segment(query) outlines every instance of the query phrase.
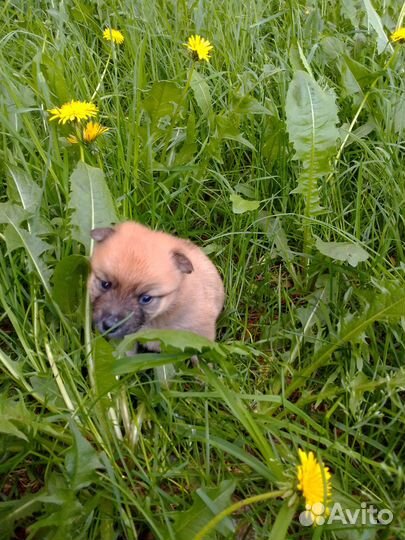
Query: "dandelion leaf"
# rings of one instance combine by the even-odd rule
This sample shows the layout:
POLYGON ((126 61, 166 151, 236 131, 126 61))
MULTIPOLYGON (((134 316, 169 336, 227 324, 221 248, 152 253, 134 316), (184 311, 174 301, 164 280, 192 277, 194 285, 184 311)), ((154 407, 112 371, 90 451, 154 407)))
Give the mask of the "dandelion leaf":
POLYGON ((303 71, 297 71, 288 89, 286 105, 287 126, 289 137, 295 149, 295 158, 302 162, 302 170, 298 180, 298 187, 292 192, 302 194, 305 202, 305 217, 314 216, 322 212, 319 195, 318 180, 331 171, 330 160, 335 150, 339 132, 336 126, 338 121, 337 108, 335 101, 335 95, 322 89, 314 79, 307 73, 303 71))
POLYGON ((35 211, 40 207, 42 196, 42 190, 35 181, 34 182, 27 172, 22 169, 15 166, 9 166, 8 169, 9 174, 8 183, 8 189, 9 199, 18 203, 20 203, 23 208, 28 211, 35 211))
POLYGON ((147 96, 143 101, 142 106, 147 113, 151 120, 152 124, 156 124, 160 118, 172 115, 182 101, 182 91, 175 83, 168 81, 156 81, 152 86, 147 96))
POLYGON ((192 75, 191 82, 191 87, 193 91, 196 102, 201 111, 204 116, 209 116, 212 111, 212 104, 210 92, 209 87, 204 77, 198 72, 194 71, 192 75))
POLYGON ((28 263, 30 270, 36 272, 48 294, 50 291, 49 279, 50 275, 50 270, 43 261, 41 255, 52 247, 42 240, 36 235, 20 226, 21 222, 25 221, 29 216, 28 212, 19 206, 8 203, 0 204, 0 223, 4 224, 8 224, 4 231, 4 237, 7 247, 9 253, 20 248, 24 249, 28 258, 28 263))
POLYGON ((337 260, 347 262, 352 266, 355 267, 361 262, 365 261, 369 258, 369 254, 360 245, 347 242, 323 242, 320 238, 316 238, 316 247, 322 254, 337 260))
POLYGON ((88 259, 80 255, 70 255, 59 261, 56 266, 52 277, 53 285, 52 296, 61 309, 63 313, 77 315, 81 305, 88 272, 88 259))
POLYGON ((91 243, 90 232, 93 228, 108 226, 117 221, 117 217, 114 207, 113 201, 102 170, 98 168, 92 167, 80 161, 70 177, 70 198, 69 207, 72 211, 71 222, 72 229, 71 233, 73 238, 84 245, 86 249, 86 253, 90 253, 90 247, 91 243))
MULTIPOLYGON (((188 540, 196 535, 213 517, 231 504, 231 497, 235 487, 235 482, 228 480, 224 480, 217 488, 199 488, 193 496, 193 503, 189 509, 183 512, 178 512, 175 518, 174 529, 175 536, 177 540, 188 540)), ((216 530, 222 535, 233 535, 235 531, 233 520, 227 517, 217 525, 216 530)), ((208 540, 217 538, 216 532, 214 532, 204 537, 208 540)))
POLYGON ((242 214, 247 212, 256 210, 260 206, 260 202, 255 200, 248 200, 243 198, 239 195, 235 193, 230 195, 230 199, 232 203, 232 210, 234 214, 242 214))
POLYGON ((386 50, 387 46, 392 50, 392 46, 390 44, 387 36, 384 30, 384 26, 381 19, 372 4, 370 0, 363 0, 365 8, 367 13, 368 21, 369 25, 374 29, 377 34, 377 50, 379 55, 386 50))
POLYGON ((84 437, 72 420, 69 425, 73 435, 73 445, 67 452, 65 456, 65 466, 70 482, 71 487, 76 491, 93 483, 97 478, 96 470, 103 468, 97 452, 93 447, 84 437))

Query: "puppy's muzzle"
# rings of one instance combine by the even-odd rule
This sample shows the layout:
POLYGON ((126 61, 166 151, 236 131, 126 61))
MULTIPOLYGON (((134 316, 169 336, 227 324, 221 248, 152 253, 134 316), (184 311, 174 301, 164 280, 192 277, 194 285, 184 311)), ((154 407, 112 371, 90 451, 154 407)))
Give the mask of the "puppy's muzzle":
POLYGON ((109 315, 101 321, 100 325, 103 332, 107 332, 115 328, 119 329, 118 328, 123 321, 120 316, 114 315, 109 315))
POLYGON ((139 326, 135 321, 133 313, 103 313, 103 316, 94 321, 98 330, 109 338, 119 338, 136 331, 139 326))

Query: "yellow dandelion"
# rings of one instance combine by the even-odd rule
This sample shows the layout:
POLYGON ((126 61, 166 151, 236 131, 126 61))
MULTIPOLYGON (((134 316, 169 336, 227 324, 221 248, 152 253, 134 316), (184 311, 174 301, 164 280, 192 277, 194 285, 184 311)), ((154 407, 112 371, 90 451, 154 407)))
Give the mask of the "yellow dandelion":
POLYGON ((83 130, 82 134, 79 141, 79 139, 76 135, 72 134, 67 137, 67 141, 72 144, 77 144, 81 141, 89 144, 95 141, 97 138, 110 130, 110 128, 103 126, 97 122, 89 121, 83 130))
POLYGON ((395 43, 405 43, 405 28, 403 27, 400 28, 392 33, 390 37, 391 41, 395 43))
POLYGON ((325 518, 329 513, 328 505, 331 497, 331 474, 328 467, 324 467, 316 458, 312 452, 307 453, 299 449, 298 451, 301 464, 297 466, 297 475, 298 483, 297 487, 302 493, 305 499, 306 507, 305 516, 309 523, 321 525, 325 522, 325 518))
POLYGON ((103 33, 103 38, 108 41, 111 41, 119 45, 123 43, 124 41, 124 37, 122 33, 118 30, 114 29, 106 28, 103 33))
POLYGON ((187 49, 191 51, 193 59, 196 60, 206 60, 208 63, 210 56, 210 52, 213 48, 209 41, 205 39, 198 35, 194 35, 190 37, 185 45, 187 49))
POLYGON ((95 104, 88 102, 76 101, 71 101, 64 104, 59 108, 55 108, 47 111, 53 115, 50 119, 51 122, 56 119, 60 120, 57 122, 64 124, 67 122, 86 120, 97 115, 98 110, 95 104))
POLYGON ((91 122, 88 122, 83 132, 83 139, 86 143, 90 143, 94 141, 101 135, 108 132, 110 128, 103 126, 99 123, 90 121, 91 122))

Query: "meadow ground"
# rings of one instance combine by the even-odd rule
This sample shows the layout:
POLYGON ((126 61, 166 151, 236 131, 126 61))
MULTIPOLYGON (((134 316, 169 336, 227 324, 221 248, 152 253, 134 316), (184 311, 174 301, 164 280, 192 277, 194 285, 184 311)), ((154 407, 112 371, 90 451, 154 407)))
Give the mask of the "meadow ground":
POLYGON ((390 39, 392 32, 403 26, 405 7, 396 1, 275 1, 2 0, 0 7, 0 172, 0 304, 0 539, 268 539, 405 539, 404 335, 405 299, 404 213, 405 31, 390 39), (126 357, 131 341, 109 342, 92 332, 86 285, 91 227, 130 218, 191 239, 206 250, 223 275, 228 298, 218 326, 218 346, 173 333, 162 335, 163 354, 126 357), (90 119, 110 129, 104 134, 86 122, 50 120, 70 100, 93 103, 99 112, 90 119), (209 63, 183 45, 196 33, 212 43, 209 63), (313 451, 317 461, 298 470, 297 465, 313 451), (200 365, 194 368, 184 359, 199 351, 200 365), (109 35, 102 37, 107 28, 120 30, 125 41, 109 35), (316 515, 318 526, 307 525, 306 518, 316 515), (329 518, 318 505, 323 501, 331 510, 329 518), (305 503, 319 503, 304 515, 305 503))

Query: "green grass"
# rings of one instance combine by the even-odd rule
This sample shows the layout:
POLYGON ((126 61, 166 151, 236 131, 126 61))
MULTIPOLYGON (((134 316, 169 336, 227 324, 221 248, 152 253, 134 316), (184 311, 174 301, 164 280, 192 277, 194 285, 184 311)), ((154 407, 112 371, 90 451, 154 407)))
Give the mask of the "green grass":
POLYGON ((268 539, 405 539, 404 470, 405 309, 404 244, 405 173, 403 168, 405 123, 404 46, 384 44, 384 37, 403 23, 404 10, 398 2, 267 2, 263 1, 177 2, 122 0, 88 1, 6 0, 0 5, 0 167, 2 182, 0 190, 0 538, 190 540, 222 510, 225 518, 203 538, 268 539), (124 359, 127 343, 110 343, 92 333, 85 291, 88 252, 80 239, 88 237, 89 204, 102 201, 94 220, 131 219, 189 238, 204 248, 223 274, 227 301, 218 325, 218 347, 203 347, 198 368, 184 361, 182 336, 170 336, 167 356, 147 358, 155 368, 145 369, 145 358, 124 359), (393 512, 390 525, 302 526, 298 518, 304 506, 303 498, 283 499, 277 491, 295 490, 299 448, 316 453, 333 474, 333 501, 352 511, 364 504, 393 512), (89 100, 98 85, 99 120, 112 130, 84 152, 78 187, 98 182, 99 190, 93 199, 77 192, 72 174, 81 158, 78 147, 65 142, 71 128, 49 121, 47 110, 72 99, 89 100), (183 43, 196 32, 213 42, 212 61, 193 66, 183 43), (311 87, 315 114, 326 120, 311 133, 307 106, 297 94, 311 87), (112 47, 102 39, 102 30, 109 25, 124 32, 124 45, 112 47), (231 202, 235 195, 242 197, 242 214, 231 202), (160 367, 163 360, 175 363, 176 372, 160 367), (236 503, 251 497, 242 511, 236 503))

